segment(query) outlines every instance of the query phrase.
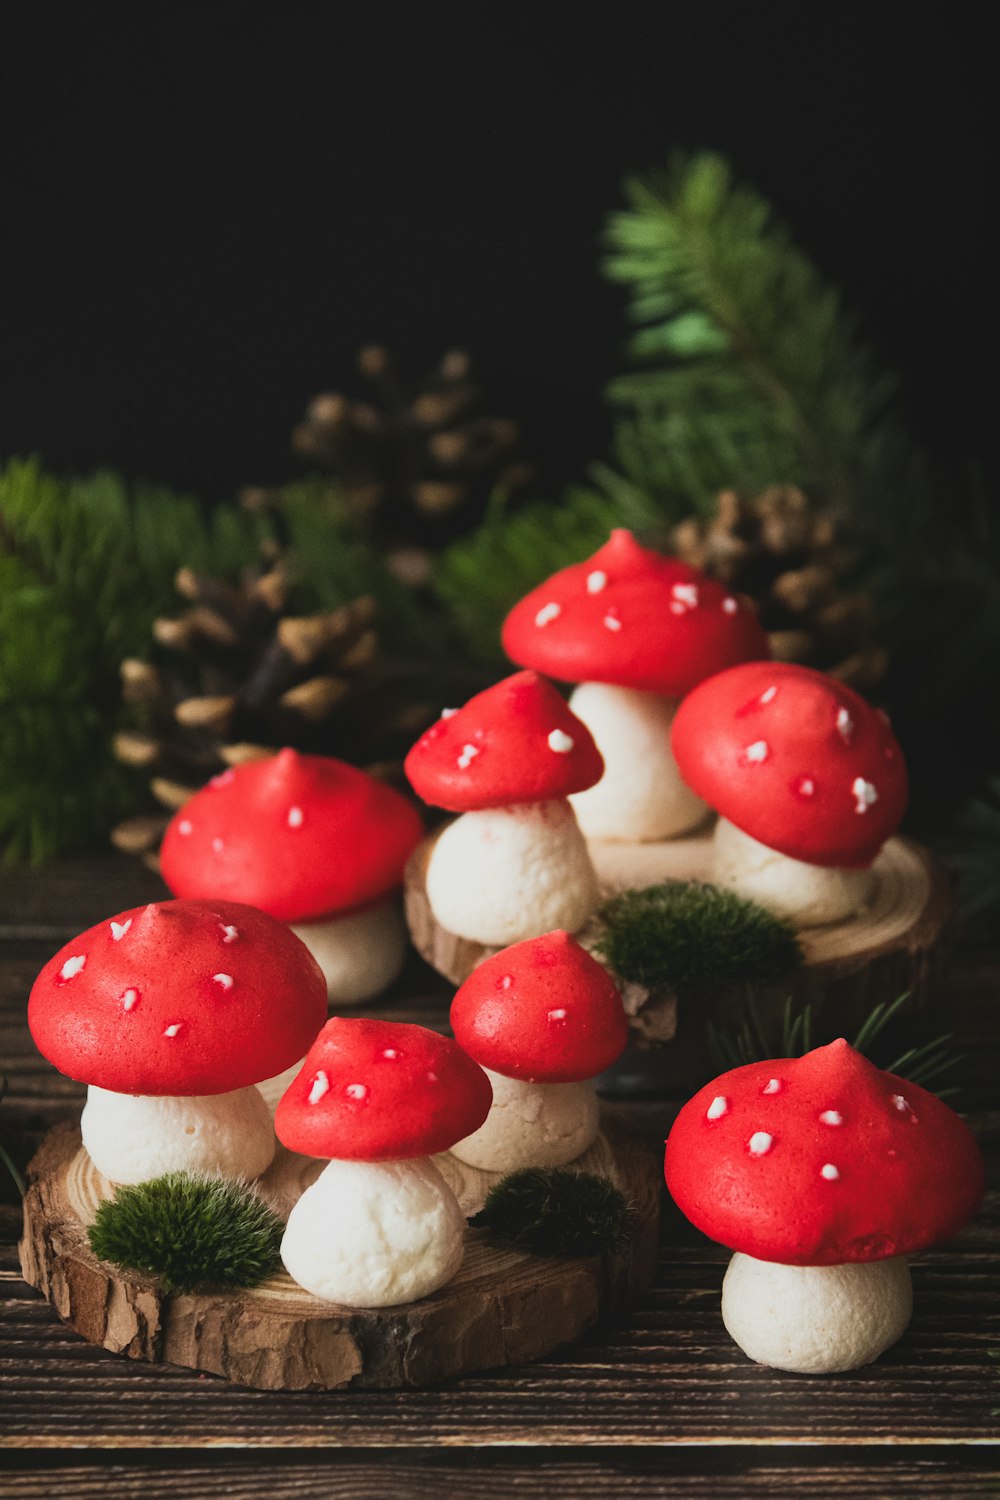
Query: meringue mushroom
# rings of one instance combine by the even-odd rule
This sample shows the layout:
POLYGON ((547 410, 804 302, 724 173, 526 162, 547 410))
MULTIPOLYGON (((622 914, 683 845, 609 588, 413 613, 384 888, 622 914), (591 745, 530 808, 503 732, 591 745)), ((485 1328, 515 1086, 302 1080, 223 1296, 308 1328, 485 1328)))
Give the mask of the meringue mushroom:
POLYGON ((255 1178, 265 1171, 273 1158, 274 1138, 269 1111, 254 1084, 303 1055, 327 1015, 324 977, 305 946, 284 925, 259 910, 231 902, 168 901, 126 911, 72 939, 45 965, 32 988, 28 1010, 29 1026, 38 1049, 65 1075, 91 1085, 81 1123, 83 1142, 98 1170, 116 1184, 136 1184, 174 1169, 255 1178))
POLYGON ((503 626, 502 643, 511 660, 560 680, 580 684, 569 699, 572 710, 590 729, 606 764, 601 781, 571 798, 581 827, 588 839, 647 842, 680 836, 705 821, 706 804, 682 781, 670 748, 670 729, 680 698, 705 677, 741 661, 770 655, 766 637, 750 604, 686 564, 641 547, 627 530, 615 529, 606 544, 587 561, 561 570, 525 597, 510 612, 503 626))
POLYGON ((498 1172, 565 1165, 585 1152, 597 1136, 600 1118, 593 1079, 617 1059, 627 1043, 628 1025, 621 998, 607 971, 564 931, 555 931, 501 951, 478 966, 454 996, 450 1018, 457 1043, 485 1069, 493 1088, 493 1107, 482 1126, 452 1147, 452 1155, 477 1168, 498 1172))
POLYGON ((715 831, 712 878, 801 927, 823 925, 849 917, 869 901, 875 884, 870 864, 902 819, 907 799, 907 776, 902 752, 884 716, 845 685, 811 669, 786 663, 757 662, 731 668, 693 689, 679 709, 672 732, 672 746, 683 777, 720 815, 715 831))
POLYGON ((680 1111, 666 1143, 665 1181, 678 1206, 699 1229, 735 1251, 723 1287, 722 1317, 732 1337, 750 1358, 781 1369, 807 1374, 850 1370, 874 1360, 906 1331, 913 1302, 906 1257, 956 1233, 974 1213, 985 1190, 985 1168, 979 1149, 965 1124, 943 1101, 913 1083, 879 1070, 841 1039, 797 1059, 771 1060, 730 1070, 701 1089, 680 1111))
POLYGON ((409 752, 404 770, 417 793, 430 804, 463 814, 445 828, 434 843, 426 873, 427 898, 436 920, 449 932, 485 945, 502 946, 560 927, 576 932, 590 919, 599 901, 597 879, 567 796, 598 780, 603 764, 588 729, 570 712, 557 690, 533 672, 521 672, 480 693, 433 725, 409 752))
POLYGON ((430 1158, 479 1125, 490 1109, 490 1085, 482 1070, 452 1041, 420 1026, 357 1018, 332 1018, 317 1037, 298 1076, 278 1105, 274 1124, 281 1142, 293 1151, 331 1159, 318 1180, 303 1193, 292 1210, 281 1245, 283 1263, 294 1281, 321 1299, 358 1307, 391 1307, 430 1295, 454 1277, 463 1260, 465 1220, 457 1199, 430 1158))
POLYGON ((405 862, 424 832, 417 810, 399 792, 343 761, 284 749, 276 756, 245 762, 215 777, 174 815, 164 835, 160 867, 167 885, 179 896, 238 900, 255 905, 290 925, 321 964, 331 1001, 338 1007, 355 1004, 379 994, 398 974, 406 953, 406 932, 398 897, 405 862))

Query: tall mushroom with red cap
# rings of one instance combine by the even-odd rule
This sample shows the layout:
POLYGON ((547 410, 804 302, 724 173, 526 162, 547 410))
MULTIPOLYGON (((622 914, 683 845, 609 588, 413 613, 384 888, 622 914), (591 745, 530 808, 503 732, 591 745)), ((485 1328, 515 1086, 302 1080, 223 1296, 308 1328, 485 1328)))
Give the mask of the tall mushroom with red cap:
POLYGON ((160 869, 169 888, 180 897, 237 900, 258 907, 284 922, 305 942, 324 970, 331 999, 338 1007, 357 1003, 379 993, 400 971, 406 951, 406 933, 398 898, 404 865, 423 832, 418 811, 396 790, 340 760, 283 750, 276 756, 243 763, 216 776, 174 815, 164 835, 160 869))
POLYGON ((680 778, 669 746, 670 729, 678 700, 704 678, 736 663, 769 655, 767 638, 750 604, 688 565, 641 547, 627 530, 617 529, 590 560, 561 570, 519 602, 508 615, 502 631, 503 646, 511 660, 560 680, 577 683, 569 705, 592 732, 606 765, 600 782, 572 798, 581 827, 588 838, 637 842, 667 839, 688 832, 706 817, 705 805, 680 778))
POLYGON ((869 900, 873 885, 870 864, 902 820, 907 800, 907 775, 903 754, 884 715, 843 684, 812 669, 790 664, 758 662, 732 668, 695 688, 678 710, 672 733, 673 750, 684 779, 720 816, 715 832, 713 880, 729 886, 800 926, 822 925, 849 917, 869 900))
POLYGON ((457 1042, 485 1069, 493 1089, 493 1107, 482 1126, 452 1147, 452 1154, 471 1165, 485 1170, 507 1172, 525 1167, 555 1167, 576 1159, 595 1141, 600 1123, 593 1079, 619 1057, 628 1039, 628 1025, 621 998, 608 973, 565 931, 558 930, 501 951, 477 967, 454 996, 450 1018, 457 1042))
POLYGON ((910 1321, 912 1294, 906 1257, 956 1233, 976 1211, 985 1190, 985 1165, 972 1135, 958 1116, 934 1094, 876 1067, 841 1039, 797 1059, 765 1061, 731 1070, 706 1085, 681 1110, 666 1142, 666 1184, 681 1210, 701 1231, 735 1251, 723 1285, 722 1317, 732 1337, 752 1359, 779 1368, 808 1374, 849 1370, 874 1360, 901 1336, 910 1321))
POLYGON ((319 1298, 350 1306, 391 1307, 430 1295, 454 1276, 463 1260, 465 1220, 456 1198, 430 1158, 479 1125, 490 1109, 490 1085, 484 1073, 453 1041, 417 1025, 340 1017, 329 1020, 309 1051, 301 1071, 280 1101, 274 1122, 278 1136, 290 1150, 331 1159, 318 1180, 303 1193, 291 1212, 280 1251, 292 1279, 319 1298))
POLYGON ((404 769, 415 790, 426 802, 461 814, 435 841, 426 873, 427 898, 436 920, 450 933, 487 945, 505 945, 559 927, 576 932, 589 920, 598 903, 597 880, 568 797, 599 780, 602 760, 588 729, 572 713, 554 687, 532 671, 513 675, 469 700, 461 709, 443 715, 409 751, 404 769))
POLYGON ((44 966, 33 985, 28 1004, 29 1027, 39 1051, 63 1073, 90 1086, 81 1123, 83 1142, 99 1171, 116 1183, 134 1184, 173 1170, 202 1170, 229 1176, 257 1177, 269 1166, 275 1149, 270 1114, 254 1084, 303 1055, 327 1015, 323 974, 305 947, 284 925, 257 909, 230 902, 168 901, 127 910, 72 939, 44 966))

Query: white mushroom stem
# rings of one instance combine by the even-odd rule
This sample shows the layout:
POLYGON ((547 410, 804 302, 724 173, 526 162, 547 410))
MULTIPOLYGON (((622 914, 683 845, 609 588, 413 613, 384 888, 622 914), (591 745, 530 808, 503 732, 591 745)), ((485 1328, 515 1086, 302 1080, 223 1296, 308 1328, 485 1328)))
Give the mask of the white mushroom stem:
POLYGON ((583 927, 597 908, 599 897, 597 880, 586 845, 568 801, 561 799, 468 812, 446 827, 434 845, 428 865, 426 883, 428 901, 435 918, 450 933, 482 944, 501 947, 560 928, 572 933, 583 927))
POLYGON ((839 1373, 871 1363, 902 1336, 911 1318, 912 1288, 907 1261, 901 1257, 872 1262, 814 1267, 785 1266, 736 1253, 730 1263, 723 1283, 722 1314, 727 1331, 752 1360, 779 1369, 808 1374, 839 1373))
POLYGON ((484 1069, 493 1087, 493 1103, 486 1121, 478 1130, 452 1147, 452 1154, 469 1165, 487 1171, 508 1172, 528 1167, 557 1167, 575 1160, 595 1142, 599 1127, 599 1107, 593 1081, 558 1083, 530 1083, 484 1069))
POLYGON ((670 747, 670 730, 679 701, 608 684, 585 683, 576 688, 569 701, 573 711, 588 727, 605 761, 604 774, 596 785, 570 798, 582 830, 588 839, 649 843, 683 835, 705 821, 709 809, 682 780, 670 747))
POLYGON ((165 1097, 120 1094, 91 1085, 81 1119, 82 1141, 97 1169, 114 1183, 126 1185, 139 1183, 175 1170, 254 1179, 267 1170, 274 1156, 275 1142, 270 1111, 255 1086, 212 1096, 165 1097))
POLYGON ((390 899, 364 910, 315 922, 292 924, 292 931, 304 942, 319 964, 326 978, 329 998, 335 1007, 358 1004, 379 994, 396 978, 403 966, 407 949, 407 934, 399 898, 394 894, 390 899))
POLYGON ((281 1257, 292 1280, 320 1299, 354 1307, 394 1306, 425 1297, 444 1286, 457 1272, 463 1260, 465 1220, 456 1198, 431 1159, 424 1159, 379 1163, 332 1160, 316 1182, 305 1191, 292 1209, 281 1245, 281 1257))
POLYGON ((875 890, 875 878, 870 867, 861 869, 821 866, 799 861, 779 853, 749 836, 726 819, 720 818, 715 828, 712 874, 715 883, 732 889, 799 927, 822 926, 847 919, 870 903, 875 890))

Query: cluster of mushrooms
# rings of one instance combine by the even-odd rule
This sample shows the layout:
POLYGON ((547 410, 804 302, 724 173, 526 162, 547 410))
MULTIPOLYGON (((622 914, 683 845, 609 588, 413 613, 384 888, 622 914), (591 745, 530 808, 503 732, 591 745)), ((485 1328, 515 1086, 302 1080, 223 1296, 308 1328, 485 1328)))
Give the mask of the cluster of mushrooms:
MULTIPOLYGON (((339 1013, 382 992, 400 971, 408 946, 399 896, 405 865, 424 836, 423 819, 408 798, 346 763, 287 750, 217 775, 172 818, 161 849, 161 872, 175 898, 120 913, 73 939, 44 967, 31 992, 28 1017, 38 1049, 62 1072, 89 1085, 81 1135, 96 1168, 113 1184, 135 1184, 177 1169, 259 1179, 280 1147, 329 1163, 292 1208, 281 1248, 286 1271, 311 1295, 349 1307, 387 1307, 432 1295, 456 1276, 465 1248, 465 1216, 434 1159, 444 1153, 492 1174, 577 1162, 599 1135, 595 1081, 626 1047, 628 1024, 615 981, 579 941, 602 899, 592 853, 603 842, 656 843, 688 835, 715 815, 714 876, 802 926, 840 921, 871 900, 873 862, 903 816, 907 790, 904 758, 885 718, 842 684, 805 668, 772 662, 752 605, 682 563, 644 549, 619 530, 591 560, 558 572, 512 609, 502 641, 518 672, 441 716, 406 757, 409 783, 426 803, 456 815, 435 837, 426 866, 426 900, 441 927, 489 952, 453 996, 450 1039, 423 1027, 339 1013), (577 683, 568 704, 549 679, 577 683)), ((666 1144, 666 1182, 695 1225, 737 1251, 724 1283, 723 1316, 732 1336, 754 1360, 796 1371, 844 1370, 874 1359, 905 1330, 912 1296, 904 1256, 960 1228, 983 1195, 983 1161, 964 1123, 938 1098, 876 1069, 842 1041, 803 1057, 737 1069, 710 1083, 683 1107, 666 1144)))

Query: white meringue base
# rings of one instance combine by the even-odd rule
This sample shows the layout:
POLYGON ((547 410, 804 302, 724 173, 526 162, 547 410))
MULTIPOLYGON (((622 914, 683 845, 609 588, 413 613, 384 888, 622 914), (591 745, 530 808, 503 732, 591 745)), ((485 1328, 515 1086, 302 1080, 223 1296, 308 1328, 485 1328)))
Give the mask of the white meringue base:
POLYGON ((280 1099, 301 1070, 304 1058, 277 1075, 262 1081, 256 1085, 256 1090, 260 1093, 273 1117, 280 1099))
POLYGON ((281 1246, 282 1261, 293 1280, 320 1299, 354 1307, 392 1307, 424 1297, 444 1286, 457 1272, 463 1260, 465 1221, 456 1198, 430 1159, 378 1163, 332 1160, 316 1182, 303 1193, 291 1211, 281 1246))
POLYGON ((559 1167, 576 1159, 594 1143, 599 1129, 599 1106, 593 1082, 529 1083, 485 1069, 493 1088, 493 1103, 486 1121, 478 1130, 451 1147, 451 1154, 477 1169, 496 1172, 508 1172, 527 1167, 559 1167))
POLYGON ((211 1096, 131 1096, 90 1086, 81 1119, 82 1141, 98 1171, 117 1185, 133 1185, 176 1170, 255 1179, 266 1171, 274 1157, 275 1141, 270 1111, 255 1086, 211 1096))
POLYGON ((901 1257, 867 1263, 817 1267, 785 1266, 738 1253, 733 1256, 725 1276, 722 1295, 722 1318, 732 1338, 752 1360, 778 1369, 809 1374, 844 1372, 871 1363, 903 1335, 912 1313, 912 1286, 907 1261, 901 1257))
POLYGON ((403 966, 407 950, 408 936, 398 895, 387 901, 359 912, 315 922, 291 924, 291 929, 306 945, 322 969, 327 982, 328 996, 335 1009, 360 1003, 377 995, 397 977, 403 966))
POLYGON ((435 918, 450 933, 486 945, 501 947, 561 928, 573 934, 584 926, 597 908, 599 896, 596 876, 582 835, 568 801, 561 799, 467 812, 445 828, 433 846, 425 880, 428 900, 435 918))
POLYGON ((819 866, 796 860, 775 851, 748 835, 724 818, 719 818, 714 832, 712 880, 718 885, 729 887, 798 927, 821 926, 848 919, 871 902, 875 888, 875 878, 870 867, 861 869, 819 866))
POLYGON ((678 836, 693 830, 708 817, 708 806, 689 789, 681 777, 670 747, 670 730, 679 702, 653 694, 601 683, 581 683, 568 700, 572 711, 588 726, 606 765, 599 783, 569 798, 586 838, 648 843, 678 836))

